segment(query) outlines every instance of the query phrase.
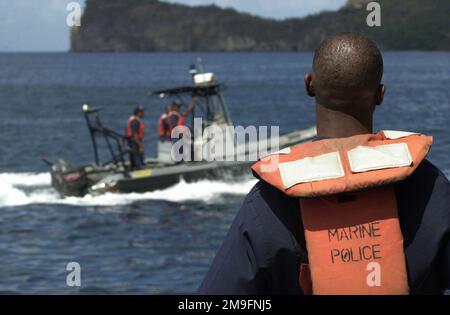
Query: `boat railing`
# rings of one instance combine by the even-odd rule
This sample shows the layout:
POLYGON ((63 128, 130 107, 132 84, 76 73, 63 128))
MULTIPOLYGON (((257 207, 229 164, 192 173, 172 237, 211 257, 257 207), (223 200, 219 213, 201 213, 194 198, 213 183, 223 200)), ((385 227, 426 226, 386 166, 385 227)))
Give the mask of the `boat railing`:
POLYGON ((130 139, 128 139, 123 135, 103 126, 99 114, 102 108, 91 108, 87 105, 83 105, 83 111, 87 125, 89 130, 94 153, 95 165, 100 166, 113 164, 114 165, 121 166, 125 169, 130 168, 126 162, 125 164, 125 155, 130 153, 129 144, 130 139), (109 161, 101 163, 99 153, 97 139, 98 137, 102 137, 105 142, 111 157, 109 161))

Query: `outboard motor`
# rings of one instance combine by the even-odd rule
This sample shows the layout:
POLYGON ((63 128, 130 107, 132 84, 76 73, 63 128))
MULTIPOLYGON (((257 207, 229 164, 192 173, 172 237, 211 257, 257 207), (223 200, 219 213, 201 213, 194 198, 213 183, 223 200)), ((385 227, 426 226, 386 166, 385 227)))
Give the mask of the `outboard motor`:
POLYGON ((63 195, 70 196, 85 196, 88 186, 88 178, 84 168, 82 167, 76 167, 69 165, 64 161, 60 160, 59 163, 53 165, 51 169, 51 176, 52 186, 63 195))

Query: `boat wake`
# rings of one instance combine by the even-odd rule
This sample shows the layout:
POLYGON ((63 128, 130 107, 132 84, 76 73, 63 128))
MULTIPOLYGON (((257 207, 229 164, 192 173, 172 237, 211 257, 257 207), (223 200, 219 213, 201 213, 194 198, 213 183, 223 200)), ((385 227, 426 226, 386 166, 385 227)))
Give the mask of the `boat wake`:
POLYGON ((59 204, 79 206, 107 206, 126 205, 137 201, 146 200, 162 200, 174 202, 191 201, 199 200, 208 202, 213 200, 218 196, 226 194, 239 195, 244 195, 248 193, 256 182, 256 180, 248 180, 241 182, 231 183, 205 180, 193 183, 187 183, 183 181, 172 187, 163 190, 139 194, 135 193, 127 194, 122 194, 108 193, 100 196, 70 197, 63 198, 52 189, 50 175, 47 173, 0 173, 0 207, 12 207, 36 204, 59 204))
MULTIPOLYGON (((88 195, 82 198, 76 197, 67 197, 63 198, 52 189, 50 175, 47 173, 0 173, 0 208, 22 206, 36 204, 57 204, 79 206, 117 206, 130 204, 137 201, 150 200, 161 200, 173 202, 196 201, 213 202, 218 196, 227 194, 234 195, 244 195, 248 193, 257 181, 255 180, 248 180, 234 183, 206 180, 193 183, 187 183, 183 181, 172 187, 163 190, 139 194, 137 193, 124 194, 108 193, 103 195, 97 196, 88 195)), ((450 170, 446 170, 445 173, 450 179, 450 170)))

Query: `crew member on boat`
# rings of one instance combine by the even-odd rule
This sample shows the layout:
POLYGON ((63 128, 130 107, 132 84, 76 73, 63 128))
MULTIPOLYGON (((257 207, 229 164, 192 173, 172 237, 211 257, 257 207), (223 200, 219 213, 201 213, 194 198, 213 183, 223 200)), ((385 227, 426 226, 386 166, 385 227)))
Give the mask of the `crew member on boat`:
POLYGON ((186 111, 187 112, 181 113, 181 107, 182 103, 178 100, 174 100, 171 106, 171 110, 168 115, 169 127, 170 134, 174 128, 178 126, 184 126, 185 124, 185 118, 189 117, 193 111, 196 105, 196 99, 194 96, 191 103, 186 111))
MULTIPOLYGON (((175 100, 172 104, 171 111, 168 115, 167 119, 169 123, 169 134, 171 137, 173 129, 179 126, 185 126, 185 120, 193 111, 196 105, 196 99, 194 96, 190 105, 185 113, 181 113, 181 103, 179 100, 175 100)), ((183 133, 177 138, 170 138, 174 142, 179 141, 183 137, 183 133)), ((179 154, 183 157, 183 146, 179 150, 179 154)), ((183 163, 183 160, 182 160, 177 163, 183 163)))
POLYGON ((145 126, 143 121, 144 113, 144 109, 141 105, 134 108, 133 115, 129 117, 127 122, 126 133, 126 137, 129 141, 130 151, 130 158, 131 166, 136 169, 142 168, 145 164, 144 151, 144 147, 143 143, 145 126))
POLYGON ((182 103, 178 100, 174 100, 171 104, 167 106, 164 113, 159 117, 158 123, 158 130, 159 136, 161 141, 172 141, 171 136, 172 130, 178 126, 185 126, 185 118, 189 117, 193 111, 197 103, 195 96, 185 113, 181 113, 181 107, 182 103))
POLYGON ((169 114, 171 110, 172 105, 167 105, 165 108, 165 112, 161 115, 158 121, 158 131, 159 137, 161 141, 168 141, 171 137, 169 121, 168 120, 169 114))

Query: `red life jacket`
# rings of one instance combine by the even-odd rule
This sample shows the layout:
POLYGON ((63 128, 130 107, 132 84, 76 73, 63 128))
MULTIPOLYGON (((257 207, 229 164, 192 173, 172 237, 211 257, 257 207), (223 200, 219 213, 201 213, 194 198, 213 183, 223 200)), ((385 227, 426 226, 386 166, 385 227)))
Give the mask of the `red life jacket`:
POLYGON ((424 135, 393 131, 384 131, 377 134, 359 135, 348 138, 323 140, 309 143, 281 151, 277 154, 262 159, 251 168, 257 176, 288 195, 299 199, 308 256, 308 263, 300 266, 299 282, 305 294, 408 294, 409 292, 402 233, 400 227, 395 193, 393 184, 405 179, 413 173, 426 156, 433 142, 432 138, 424 135), (270 162, 274 167, 267 168, 270 162))
POLYGON ((139 122, 138 138, 143 141, 144 135, 145 126, 143 122, 139 117, 135 116, 130 116, 127 122, 126 135, 126 137, 131 138, 133 137, 132 122, 135 120, 139 122))
POLYGON ((185 120, 182 114, 178 112, 174 111, 173 111, 169 113, 167 119, 169 127, 168 129, 168 133, 169 137, 171 137, 172 131, 175 127, 179 126, 184 126, 185 124, 185 120), (177 116, 177 122, 176 126, 172 123, 173 116, 177 116))
POLYGON ((162 115, 161 115, 158 121, 158 131, 159 137, 160 137, 170 138, 169 127, 168 129, 169 123, 167 120, 168 116, 169 118, 168 114, 164 114, 162 115), (166 127, 164 123, 166 123, 167 127, 166 129, 166 127))

